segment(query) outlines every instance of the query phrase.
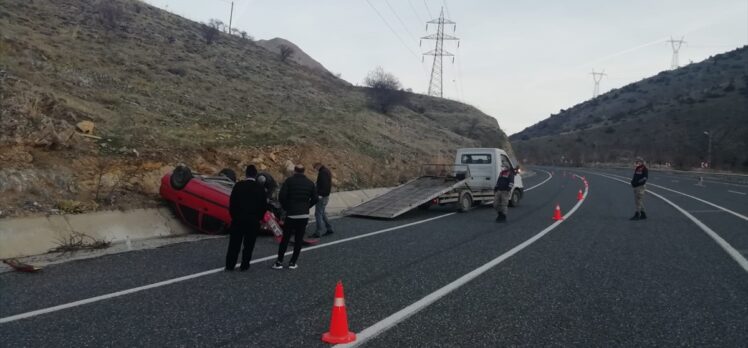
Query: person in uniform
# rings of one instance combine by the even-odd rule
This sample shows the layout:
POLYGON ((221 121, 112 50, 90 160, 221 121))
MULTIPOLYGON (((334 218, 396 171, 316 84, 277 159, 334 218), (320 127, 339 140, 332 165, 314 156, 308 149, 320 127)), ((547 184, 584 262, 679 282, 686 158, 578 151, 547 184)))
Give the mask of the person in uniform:
POLYGON ((505 161, 502 161, 501 168, 494 190, 495 195, 494 204, 497 214, 496 222, 507 222, 508 203, 511 196, 511 191, 514 185, 514 172, 505 161))
POLYGON ((631 181, 631 186, 633 187, 635 206, 635 215, 629 220, 642 220, 648 218, 643 207, 643 201, 646 190, 646 185, 648 178, 648 170, 644 163, 644 159, 638 156, 635 160, 635 169, 633 177, 631 181))
POLYGON ((267 194, 263 186, 256 182, 257 170, 254 165, 249 165, 246 169, 246 180, 236 183, 233 188, 230 197, 229 210, 231 217, 230 235, 225 267, 225 271, 233 271, 235 267, 240 249, 243 243, 244 246, 240 268, 241 272, 249 269, 252 254, 260 227, 260 222, 268 208, 267 194))

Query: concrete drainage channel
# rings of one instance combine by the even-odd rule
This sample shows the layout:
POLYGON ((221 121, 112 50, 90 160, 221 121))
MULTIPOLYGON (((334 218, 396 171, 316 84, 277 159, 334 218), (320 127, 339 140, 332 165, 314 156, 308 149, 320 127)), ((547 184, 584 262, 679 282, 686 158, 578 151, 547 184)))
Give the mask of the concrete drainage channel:
MULTIPOLYGON (((109 211, 72 215, 54 215, 39 217, 0 219, 0 259, 18 258, 23 262, 41 266, 135 250, 154 248, 170 244, 222 237, 196 234, 193 229, 183 224, 167 207, 151 209, 137 209, 125 211, 109 211), (88 242, 99 241, 109 245, 98 249, 87 249, 85 239, 82 250, 69 252, 49 252, 62 244, 83 235, 88 242)), ((343 210, 388 192, 389 188, 372 189, 332 193, 328 206, 328 213, 332 216, 340 215, 343 210)), ((11 271, 11 267, 0 263, 0 273, 11 271)))

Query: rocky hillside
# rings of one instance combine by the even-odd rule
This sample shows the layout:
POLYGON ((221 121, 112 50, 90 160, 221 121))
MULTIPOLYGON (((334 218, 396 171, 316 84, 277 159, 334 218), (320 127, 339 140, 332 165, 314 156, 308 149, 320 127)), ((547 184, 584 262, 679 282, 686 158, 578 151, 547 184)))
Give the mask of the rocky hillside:
POLYGON ((708 131, 712 136, 712 163, 715 168, 730 170, 748 170, 748 46, 674 70, 662 72, 657 75, 609 92, 556 114, 510 137, 519 157, 534 163, 560 163, 584 164, 592 162, 626 163, 638 154, 654 163, 684 168, 696 167, 708 157, 708 138, 703 132, 708 131))
POLYGON ((282 45, 283 46, 289 47, 293 52, 290 59, 303 66, 305 66, 323 73, 330 73, 323 65, 315 60, 296 45, 289 41, 281 38, 274 38, 269 40, 259 40, 255 41, 256 44, 276 54, 280 54, 282 45))
POLYGON ((33 213, 119 208, 157 204, 159 177, 181 161, 203 173, 213 174, 225 167, 239 170, 251 162, 277 175, 288 161, 309 165, 319 160, 332 166, 336 189, 393 185, 415 174, 420 162, 448 161, 454 148, 469 146, 499 146, 510 149, 507 139, 494 119, 467 105, 408 93, 385 115, 369 107, 370 90, 354 87, 332 75, 290 61, 282 62, 276 54, 247 39, 214 31, 208 27, 134 0, 70 0, 48 1, 6 0, 0 2, 0 199, 0 217, 33 213))

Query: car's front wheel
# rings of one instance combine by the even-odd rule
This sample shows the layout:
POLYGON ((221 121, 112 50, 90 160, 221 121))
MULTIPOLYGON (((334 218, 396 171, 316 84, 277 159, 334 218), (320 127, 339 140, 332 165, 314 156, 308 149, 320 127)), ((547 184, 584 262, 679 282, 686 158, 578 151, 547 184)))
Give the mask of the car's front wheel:
POLYGON ((177 190, 183 189, 189 182, 193 177, 191 170, 186 166, 182 165, 178 165, 173 171, 170 180, 171 187, 177 190))

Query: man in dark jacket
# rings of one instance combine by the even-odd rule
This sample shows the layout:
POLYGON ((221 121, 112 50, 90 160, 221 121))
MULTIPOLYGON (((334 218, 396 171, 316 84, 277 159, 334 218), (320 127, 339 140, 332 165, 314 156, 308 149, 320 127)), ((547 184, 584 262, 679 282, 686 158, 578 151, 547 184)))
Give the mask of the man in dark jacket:
POLYGON ((329 203, 329 197, 331 192, 332 180, 332 176, 330 170, 320 163, 314 163, 314 169, 318 171, 317 182, 316 184, 318 196, 319 194, 318 201, 315 208, 316 232, 310 236, 313 238, 319 238, 322 234, 323 228, 326 228, 324 235, 329 235, 333 233, 333 230, 328 218, 326 211, 327 204, 329 203))
POLYGON ((633 187, 635 202, 635 215, 629 220, 642 220, 647 218, 646 214, 643 207, 643 201, 646 190, 646 185, 648 178, 648 170, 644 163, 643 158, 637 157, 635 161, 635 171, 630 185, 633 187))
POLYGON ((514 185, 514 173, 507 163, 502 163, 501 169, 494 189, 495 194, 494 207, 497 212, 496 222, 506 222, 507 218, 508 206, 511 191, 514 185))
POLYGON ((245 271, 249 269, 252 254, 255 244, 256 238, 260 228, 260 222, 268 208, 267 198, 265 189, 259 184, 256 181, 257 170, 254 165, 249 165, 246 170, 246 180, 236 183, 232 190, 230 198, 229 209, 231 217, 230 236, 225 268, 228 272, 234 270, 242 243, 244 244, 241 263, 240 270, 245 271))
POLYGON ((309 209, 318 202, 318 194, 314 183, 303 174, 305 169, 303 165, 296 165, 294 168, 294 174, 285 181, 282 186, 279 195, 279 200, 283 208, 286 212, 286 217, 284 221, 283 236, 282 240, 279 246, 277 262, 271 267, 275 269, 282 269, 284 256, 291 236, 294 235, 294 248, 292 257, 288 265, 289 269, 297 269, 297 262, 301 249, 306 228, 309 218, 309 209))

